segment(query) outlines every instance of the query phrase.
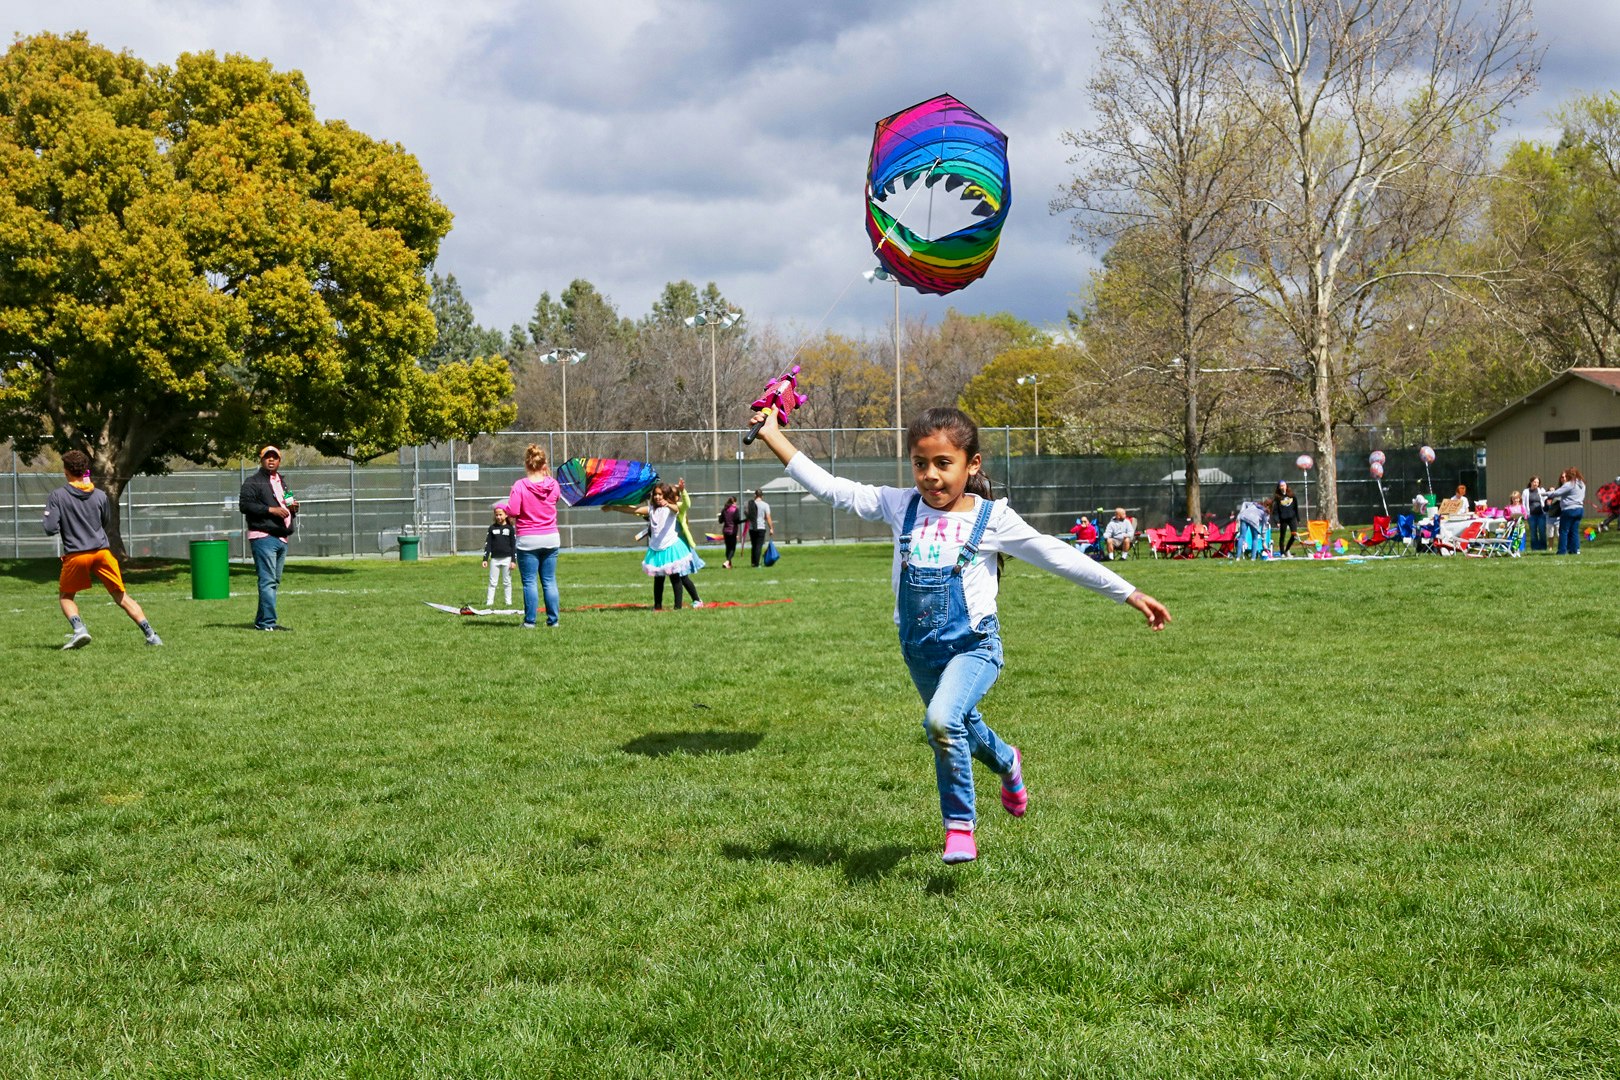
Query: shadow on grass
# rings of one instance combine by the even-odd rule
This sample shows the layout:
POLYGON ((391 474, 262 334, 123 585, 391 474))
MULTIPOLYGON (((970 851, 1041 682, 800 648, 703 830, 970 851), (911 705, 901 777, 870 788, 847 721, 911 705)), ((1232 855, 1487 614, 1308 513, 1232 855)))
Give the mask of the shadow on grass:
POLYGON ((813 845, 786 838, 778 838, 758 847, 740 844, 724 844, 720 850, 726 858, 736 861, 760 861, 840 869, 848 883, 855 884, 878 880, 888 874, 906 857, 919 853, 921 849, 904 845, 884 845, 868 849, 852 850, 842 845, 813 845))
POLYGON ((739 754, 754 749, 764 739, 761 733, 706 731, 702 732, 653 732, 633 739, 620 747, 626 753, 655 758, 681 753, 697 756, 716 754, 739 754))

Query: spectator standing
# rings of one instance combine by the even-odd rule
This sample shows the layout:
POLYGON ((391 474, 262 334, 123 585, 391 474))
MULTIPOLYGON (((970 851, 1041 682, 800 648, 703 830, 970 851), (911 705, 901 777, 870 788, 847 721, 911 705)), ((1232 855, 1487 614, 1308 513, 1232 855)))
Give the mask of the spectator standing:
POLYGON ((1572 466, 1561 474, 1559 486, 1546 494, 1549 499, 1558 499, 1559 515, 1558 554, 1578 555, 1580 551, 1580 533, 1586 493, 1586 484, 1579 469, 1572 466))
POLYGON ((762 564, 762 553, 768 539, 774 536, 774 524, 769 503, 764 499, 762 490, 757 489, 747 506, 746 516, 748 524, 751 549, 751 566, 758 569, 762 564))
POLYGON ((556 564, 560 546, 556 505, 560 488, 550 471, 546 450, 535 444, 529 444, 525 452, 525 475, 514 483, 507 501, 501 508, 515 523, 515 556, 521 578, 524 601, 523 629, 536 629, 540 599, 543 592, 548 629, 558 625, 560 600, 556 577, 556 564))
POLYGON ((1297 501, 1286 481, 1279 481, 1273 500, 1273 511, 1278 531, 1278 552, 1285 556, 1290 554, 1290 550, 1297 537, 1297 527, 1299 519, 1299 509, 1297 501))
POLYGON ((76 594, 99 580, 110 596, 140 628, 149 646, 164 644, 148 622, 141 607, 125 590, 118 562, 109 549, 109 540, 106 531, 109 501, 105 492, 93 486, 88 455, 79 450, 70 450, 61 458, 68 483, 52 491, 47 498, 43 519, 44 533, 61 536, 62 563, 59 575, 59 606, 70 625, 69 637, 62 650, 74 650, 89 644, 92 638, 81 617, 76 601, 76 594))
POLYGON ((239 509, 244 517, 246 536, 254 561, 258 586, 258 603, 254 625, 260 631, 289 631, 278 620, 277 600, 290 538, 295 529, 299 503, 287 489, 285 479, 280 472, 281 452, 273 445, 267 445, 259 452, 260 468, 243 482, 239 495, 239 509))
POLYGON ((725 505, 717 518, 725 545, 725 558, 722 568, 731 569, 743 520, 742 512, 735 497, 728 497, 725 505))
POLYGON ((1525 509, 1530 550, 1543 551, 1547 549, 1547 518, 1545 504, 1545 494, 1539 475, 1532 475, 1521 495, 1521 500, 1525 509))

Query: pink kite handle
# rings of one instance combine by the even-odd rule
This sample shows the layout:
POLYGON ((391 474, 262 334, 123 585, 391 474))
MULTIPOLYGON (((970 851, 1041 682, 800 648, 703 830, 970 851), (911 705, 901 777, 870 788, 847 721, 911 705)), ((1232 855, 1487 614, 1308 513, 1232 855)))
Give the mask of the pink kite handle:
MULTIPOLYGON (((796 391, 796 378, 801 368, 795 364, 789 371, 768 383, 764 394, 750 405, 755 411, 775 408, 779 423, 786 427, 789 415, 793 409, 804 402, 805 397, 796 391)), ((762 419, 749 426, 743 440, 745 446, 754 442, 766 421, 762 419)))

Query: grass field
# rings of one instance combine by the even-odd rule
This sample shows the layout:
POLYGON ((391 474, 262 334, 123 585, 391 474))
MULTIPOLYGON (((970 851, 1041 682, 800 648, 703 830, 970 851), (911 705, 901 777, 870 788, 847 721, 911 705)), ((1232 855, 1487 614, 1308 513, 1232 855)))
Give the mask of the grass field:
POLYGON ((563 554, 563 626, 521 633, 513 620, 452 618, 420 603, 483 600, 477 560, 291 562, 280 607, 287 635, 253 633, 252 570, 235 567, 231 601, 191 602, 184 566, 137 568, 129 580, 168 645, 150 650, 120 613, 85 593, 93 646, 63 654, 52 563, 0 562, 0 1076, 108 1076, 1613 1077, 1620 1074, 1620 545, 1609 539, 1579 557, 1246 565, 1128 562, 1126 576, 1172 606, 1173 627, 1150 636, 1135 613, 1011 563, 1001 598, 1008 664, 986 716, 1026 753, 1030 814, 1008 819, 982 774, 979 863, 944 868, 931 762, 889 619, 886 547, 789 548, 773 571, 707 569, 698 579, 706 600, 786 603, 695 611, 574 608, 649 600, 634 554, 563 554))

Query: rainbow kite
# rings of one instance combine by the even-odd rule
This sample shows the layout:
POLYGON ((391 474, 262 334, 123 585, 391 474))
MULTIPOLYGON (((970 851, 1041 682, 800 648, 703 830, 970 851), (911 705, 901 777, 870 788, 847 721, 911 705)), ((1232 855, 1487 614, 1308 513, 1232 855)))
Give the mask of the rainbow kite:
POLYGON ((640 461, 576 457, 568 460, 558 467, 556 474, 562 500, 570 506, 634 505, 640 503, 660 479, 651 466, 640 461))
POLYGON ((995 254, 1011 201, 1006 135, 952 95, 943 94, 878 121, 868 169, 866 228, 882 268, 919 292, 943 295, 959 290, 984 275, 995 254))

